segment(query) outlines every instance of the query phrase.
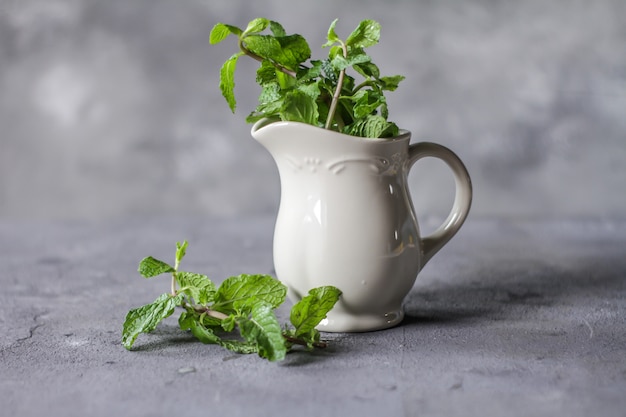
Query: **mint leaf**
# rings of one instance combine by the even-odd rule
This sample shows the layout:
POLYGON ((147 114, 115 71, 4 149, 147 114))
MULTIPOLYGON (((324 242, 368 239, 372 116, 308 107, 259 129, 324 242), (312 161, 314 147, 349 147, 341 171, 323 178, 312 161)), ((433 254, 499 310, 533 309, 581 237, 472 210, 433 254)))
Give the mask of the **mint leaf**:
POLYGON ((299 337, 307 335, 311 338, 311 333, 320 322, 325 318, 327 314, 334 306, 341 295, 341 291, 332 286, 324 286, 316 288, 310 290, 307 296, 303 297, 300 301, 293 305, 290 315, 290 320, 295 328, 294 336, 299 337))
POLYGON ((201 342, 205 344, 216 344, 236 353, 244 354, 257 353, 258 349, 257 344, 243 341, 236 340, 222 339, 216 334, 213 329, 207 327, 200 323, 196 315, 185 312, 181 314, 179 321, 179 325, 182 330, 190 330, 193 336, 197 338, 201 342))
POLYGON ((282 72, 276 72, 276 79, 278 83, 278 84, 283 91, 283 92, 287 92, 293 88, 296 84, 297 80, 293 77, 282 72))
POLYGON ((320 88, 318 84, 319 83, 312 83, 308 84, 301 84, 297 86, 297 89, 313 99, 314 100, 318 99, 317 98, 320 94, 320 88))
POLYGON ((322 75, 322 69, 323 61, 315 60, 311 61, 312 67, 308 68, 300 68, 297 78, 299 83, 314 81, 317 83, 323 80, 316 80, 322 75))
POLYGON ((341 42, 340 38, 338 36, 335 31, 335 28, 338 21, 338 19, 335 19, 331 24, 328 30, 327 35, 327 43, 326 43, 321 47, 328 47, 333 45, 336 43, 341 42))
POLYGON ((212 309, 228 314, 232 313, 237 308, 253 301, 258 302, 263 301, 276 308, 284 302, 286 298, 287 288, 278 280, 268 275, 252 275, 242 274, 242 275, 231 277, 225 280, 220 286, 216 292, 212 309))
POLYGON ((232 314, 227 317, 220 322, 222 329, 226 331, 226 332, 230 332, 233 331, 237 323, 236 321, 239 316, 240 315, 232 314))
POLYGON ((204 326, 197 321, 197 317, 184 311, 179 318, 179 327, 183 330, 190 330, 193 336, 197 338, 201 342, 205 344, 220 344, 221 340, 212 330, 204 326))
POLYGON ((163 294, 152 303, 129 311, 124 322, 122 336, 122 343, 125 348, 129 350, 131 349, 137 337, 141 333, 148 333, 154 330, 159 323, 164 319, 170 316, 174 311, 175 307, 181 305, 183 300, 183 295, 181 294, 174 296, 167 294, 163 294))
POLYGON ((245 30, 242 35, 242 37, 248 36, 253 33, 257 33, 261 32, 267 28, 270 24, 269 20, 265 18, 256 18, 250 22, 245 30))
POLYGON ((365 137, 369 138, 390 137, 397 136, 399 131, 398 127, 393 123, 386 120, 383 116, 377 115, 369 115, 363 119, 359 119, 352 124, 344 128, 343 132, 349 135, 365 137))
POLYGON ((273 64, 269 61, 263 60, 256 73, 256 79, 257 83, 264 87, 269 83, 277 83, 277 78, 276 69, 273 64))
POLYGON ((231 34, 233 34, 237 36, 241 35, 242 31, 238 28, 234 26, 228 25, 221 23, 217 23, 210 32, 209 39, 210 44, 216 44, 222 41, 231 34))
POLYGON ((249 35, 244 40, 246 48, 263 59, 267 59, 276 62, 276 58, 280 58, 281 54, 281 46, 279 41, 274 36, 268 35, 260 35, 249 35))
POLYGON ((253 305, 251 310, 250 317, 240 317, 237 321, 241 335, 248 343, 255 344, 258 350, 258 355, 271 361, 276 361, 284 359, 287 351, 281 328, 273 312, 273 308, 271 304, 263 302, 258 302, 253 305))
POLYGON ((376 78, 380 78, 380 72, 378 67, 374 63, 370 62, 363 63, 359 63, 354 65, 354 69, 360 74, 364 77, 369 78, 369 77, 376 78))
POLYGON ((286 32, 282 25, 279 23, 274 21, 270 21, 270 29, 273 35, 276 37, 286 36, 286 32))
POLYGON ((284 98, 280 114, 282 120, 289 121, 294 121, 316 125, 319 115, 317 105, 315 98, 303 91, 299 90, 294 90, 286 95, 284 98))
POLYGON ((383 90, 393 91, 396 90, 400 82, 405 79, 405 77, 400 75, 395 75, 397 76, 391 76, 381 77, 379 80, 383 90))
POLYGON ((345 42, 347 46, 354 48, 365 48, 374 45, 379 42, 381 28, 379 23, 373 20, 364 20, 359 23, 357 28, 351 33, 345 42))
POLYGON ((359 90, 354 96, 350 98, 355 103, 353 110, 355 118, 364 118, 373 113, 377 108, 386 103, 383 95, 374 90, 359 90))
POLYGON ((261 93, 259 97, 259 104, 266 104, 274 102, 281 99, 281 90, 279 85, 275 82, 271 82, 264 85, 261 93))
POLYGON ((179 263, 180 263, 186 254, 186 249, 188 245, 188 243, 185 239, 182 244, 179 242, 176 243, 176 252, 175 256, 176 266, 176 270, 179 263))
POLYGON ((295 34, 293 35, 285 36, 277 38, 281 46, 282 58, 275 60, 280 63, 284 63, 288 68, 297 69, 298 65, 310 58, 311 54, 310 48, 306 40, 300 35, 295 34))
POLYGON ((331 61, 332 66, 336 71, 340 71, 352 66, 359 64, 363 64, 371 61, 371 57, 363 53, 357 54, 349 54, 347 58, 346 58, 341 55, 336 55, 331 61))
POLYGON ((256 343, 240 341, 238 340, 221 339, 219 345, 235 353, 244 354, 258 353, 259 349, 256 343))
POLYGON ((247 117, 246 121, 257 121, 264 118, 271 118, 279 115, 283 104, 282 99, 264 104, 258 106, 256 110, 247 117))
POLYGON ((249 35, 244 40, 246 48, 260 57, 268 60, 275 64, 291 70, 296 70, 299 64, 303 62, 310 57, 311 52, 307 42, 299 35, 293 35, 281 37, 276 37, 269 35, 249 35))
POLYGON ((138 268, 138 272, 145 278, 149 278, 157 276, 164 273, 170 273, 175 272, 174 268, 168 264, 162 261, 150 256, 143 259, 140 263, 138 268))
POLYGON ((243 55, 242 51, 231 56, 223 65, 220 71, 220 89, 224 98, 225 98, 232 112, 234 113, 236 106, 236 100, 234 94, 234 87, 235 85, 234 76, 238 59, 243 55))
POLYGON ((215 284, 205 275, 194 273, 181 271, 176 273, 176 280, 179 286, 181 287, 180 290, 200 304, 205 305, 213 301, 216 291, 215 284))

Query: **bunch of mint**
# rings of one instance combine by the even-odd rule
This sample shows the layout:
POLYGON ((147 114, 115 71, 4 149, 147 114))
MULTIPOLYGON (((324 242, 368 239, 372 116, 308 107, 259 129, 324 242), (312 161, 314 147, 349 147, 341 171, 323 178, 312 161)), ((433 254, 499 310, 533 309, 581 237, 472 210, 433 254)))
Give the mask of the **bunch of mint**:
POLYGON ((337 302, 341 293, 336 287, 328 286, 315 288, 292 307, 290 317, 292 327, 281 328, 273 311, 285 301, 287 289, 281 282, 268 275, 241 275, 228 278, 218 287, 205 275, 189 272, 179 271, 179 266, 189 244, 185 241, 176 245, 175 266, 149 256, 140 262, 139 272, 145 279, 164 274, 172 274, 171 291, 160 296, 152 303, 129 311, 123 324, 122 344, 130 350, 139 334, 152 332, 162 320, 172 315, 177 306, 184 309, 179 318, 179 325, 182 330, 188 330, 203 343, 219 345, 236 353, 256 353, 261 357, 273 361, 281 361, 294 345, 302 345, 309 349, 326 347, 326 343, 320 340, 320 334, 316 327, 337 302))
POLYGON ((329 47, 328 59, 322 60, 311 60, 311 50, 306 40, 299 34, 288 35, 281 24, 264 18, 258 18, 251 21, 245 30, 234 26, 221 23, 216 24, 210 34, 210 44, 217 44, 232 34, 238 38, 239 51, 233 55, 223 64, 220 74, 220 89, 233 113, 236 107, 234 92, 234 76, 238 60, 244 54, 261 62, 256 78, 262 89, 257 109, 248 116, 247 121, 252 123, 264 118, 279 119, 285 121, 297 121, 355 136, 372 138, 397 136, 399 129, 395 123, 388 121, 388 110, 384 91, 394 91, 405 77, 399 75, 387 77, 381 76, 379 69, 365 52, 365 48, 378 44, 380 37, 380 24, 372 20, 361 21, 357 28, 344 40, 340 39, 335 31, 337 20, 333 21, 327 33, 327 42, 323 47, 329 47), (345 72, 350 67, 364 79, 359 83, 345 72), (262 34, 269 28, 270 34, 262 34))

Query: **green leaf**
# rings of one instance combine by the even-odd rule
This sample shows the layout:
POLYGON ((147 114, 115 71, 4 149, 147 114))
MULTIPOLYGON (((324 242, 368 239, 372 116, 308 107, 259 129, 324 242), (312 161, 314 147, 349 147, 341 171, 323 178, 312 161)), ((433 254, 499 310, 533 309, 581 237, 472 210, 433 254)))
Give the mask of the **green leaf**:
POLYGON ((209 39, 210 44, 216 44, 222 41, 231 34, 238 36, 242 34, 242 30, 237 27, 221 23, 217 23, 210 32, 209 39))
POLYGON ((297 90, 304 93, 305 94, 310 97, 314 100, 316 100, 320 94, 320 88, 317 82, 312 82, 314 83, 305 84, 301 84, 297 86, 297 90))
POLYGON ((185 239, 182 244, 179 242, 176 243, 176 256, 175 254, 176 267, 180 263, 186 254, 186 250, 188 245, 188 243, 185 239))
MULTIPOLYGON (((385 102, 381 104, 380 109, 380 114, 383 118, 388 119, 389 115, 388 107, 386 102, 385 102)), ((396 132, 396 134, 394 136, 398 134, 396 132)), ((399 129, 398 132, 399 134, 399 129)))
POLYGON ((221 284, 216 293, 212 309, 228 314, 235 312, 236 305, 240 306, 251 302, 264 301, 268 303, 275 309, 285 301, 287 289, 280 281, 268 275, 252 275, 242 274, 242 275, 231 277, 227 279, 221 284))
POLYGON ((334 69, 331 64, 331 60, 327 59, 322 62, 321 68, 325 77, 324 82, 329 85, 329 91, 333 91, 338 81, 338 74, 334 69))
POLYGON ((281 99, 281 95, 280 94, 281 90, 277 82, 273 82, 271 83, 267 83, 263 85, 261 93, 259 96, 259 103, 264 104, 271 103, 281 99))
POLYGON ((249 115, 246 120, 249 121, 253 120, 257 121, 264 118, 277 118, 279 121, 279 115, 283 104, 282 99, 276 101, 262 104, 260 104, 254 112, 249 115))
POLYGON ((267 60, 263 60, 260 65, 256 72, 256 82, 263 87, 265 84, 272 83, 277 83, 277 77, 276 68, 271 62, 267 60))
POLYGON ((270 24, 269 20, 265 18, 256 18, 250 22, 244 32, 243 31, 242 37, 245 37, 253 33, 257 33, 261 32, 267 28, 270 24))
POLYGON ((341 41, 337 34, 336 35, 335 29, 338 19, 335 19, 331 24, 328 30, 327 35, 327 42, 321 47, 328 47, 333 45, 338 42, 341 43, 341 41))
POLYGON ((244 55, 242 51, 231 56, 223 65, 220 71, 220 89, 224 98, 225 98, 232 112, 234 113, 236 106, 236 100, 234 94, 234 87, 235 85, 234 76, 238 59, 243 55, 244 55))
MULTIPOLYGON (((391 122, 387 122, 387 123, 384 129, 379 133, 378 137, 381 138, 391 138, 395 137, 399 135, 399 128, 395 123, 391 122)), ((384 112, 387 113, 387 111, 384 112)))
POLYGON ((405 79, 405 77, 400 75, 395 75, 397 76, 391 76, 381 77, 379 80, 381 84, 381 86, 383 90, 394 91, 396 90, 400 82, 405 79))
POLYGON ((344 52, 342 47, 337 45, 333 46, 329 49, 328 58, 331 62, 335 57, 339 56, 343 57, 344 56, 344 52))
POLYGON ((295 328, 295 336, 300 337, 308 335, 312 338, 315 332, 311 333, 319 323, 325 318, 327 314, 334 306, 338 300, 341 294, 340 290, 332 286, 324 286, 316 288, 310 290, 307 296, 303 297, 300 301, 293 305, 290 315, 290 320, 295 328))
POLYGON ((259 349, 256 343, 247 342, 236 340, 228 340, 221 339, 219 345, 235 353, 243 354, 247 354, 258 353, 259 349))
POLYGON ((379 69, 374 63, 370 62, 366 62, 364 63, 354 64, 354 69, 365 78, 380 78, 380 73, 379 69))
POLYGON ((317 125, 318 117, 319 115, 315 98, 303 91, 299 90, 294 90, 285 95, 280 115, 282 120, 289 121, 294 121, 311 124, 312 125, 317 125))
POLYGON ((273 312, 273 307, 269 303, 259 302, 252 306, 250 317, 240 317, 237 321, 240 331, 241 336, 249 343, 257 345, 259 356, 266 358, 271 361, 276 361, 284 359, 287 351, 281 328, 273 312))
POLYGON ((176 273, 176 281, 180 287, 180 291, 182 291, 187 295, 195 300, 198 304, 205 305, 213 301, 216 292, 216 288, 213 282, 205 275, 194 273, 180 271, 176 273))
POLYGON ((263 113, 259 113, 255 111, 255 112, 250 113, 246 118, 246 123, 252 124, 258 122, 258 121, 266 118, 267 116, 263 113))
POLYGON ((140 261, 138 271, 143 277, 148 278, 154 277, 164 273, 170 273, 175 272, 174 268, 168 264, 164 262, 149 256, 140 261))
POLYGON ((315 80, 315 82, 322 82, 319 79, 322 73, 322 69, 323 61, 317 60, 311 60, 311 68, 299 68, 298 72, 297 77, 299 83, 315 80))
POLYGON ((240 315, 235 314, 231 314, 220 322, 221 326, 224 331, 229 332, 233 331, 237 323, 236 321, 239 316, 240 315))
POLYGON ((302 344, 301 342, 305 343, 308 350, 312 350, 315 348, 315 344, 319 342, 321 338, 320 332, 316 329, 312 329, 307 333, 302 333, 297 336, 295 330, 292 329, 284 331, 283 335, 286 339, 286 345, 290 350, 294 345, 294 340, 297 340, 300 342, 296 344, 302 344), (291 341, 290 339, 295 339, 291 341))
POLYGON ((296 78, 295 78, 280 71, 276 71, 276 78, 279 85, 282 90, 288 90, 292 88, 296 85, 296 78))
POLYGON ((196 315, 183 312, 179 318, 179 327, 183 330, 190 330, 193 336, 197 338, 200 341, 205 344, 219 344, 221 340, 212 330, 206 327, 199 323, 196 315))
POLYGON ((296 70, 299 65, 311 57, 311 50, 306 40, 301 35, 295 34, 293 35, 285 36, 277 38, 281 46, 283 57, 278 63, 282 62, 291 64, 290 68, 296 70))
POLYGON ((273 35, 276 37, 286 36, 286 32, 282 25, 279 23, 274 21, 270 21, 270 29, 273 35))
POLYGON ((352 66, 369 62, 371 61, 371 57, 365 54, 351 54, 346 58, 341 55, 336 55, 331 61, 331 65, 336 71, 340 71, 352 66))
POLYGON ((371 46, 379 42, 381 28, 379 23, 373 20, 362 20, 357 27, 346 40, 346 45, 353 48, 363 48, 371 46))
POLYGON ((182 330, 186 330, 190 329, 192 321, 197 321, 197 319, 196 314, 189 311, 187 311, 180 314, 178 321, 180 329, 182 330))
POLYGON ((276 61, 276 58, 280 58, 281 52, 281 46, 279 41, 274 36, 268 35, 249 35, 244 39, 246 48, 260 57, 272 61, 276 61))
POLYGON ((394 123, 388 121, 383 117, 379 115, 369 115, 363 119, 358 119, 352 124, 344 127, 343 133, 350 135, 371 138, 393 137, 398 135, 399 129, 394 123))
POLYGON ((141 333, 148 333, 154 330, 159 323, 164 319, 170 316, 174 311, 175 307, 181 305, 183 300, 183 295, 181 294, 174 296, 167 294, 163 294, 152 303, 129 311, 123 324, 122 339, 122 343, 125 348, 129 350, 131 349, 137 337, 141 333))
POLYGON ((215 333, 213 329, 206 327, 198 321, 198 317, 193 314, 189 314, 185 312, 181 314, 179 321, 179 325, 182 330, 190 330, 193 336, 197 338, 201 342, 205 344, 216 344, 236 353, 244 354, 257 353, 258 349, 256 343, 245 342, 245 341, 222 339, 217 335, 215 333))
POLYGON ((366 117, 374 112, 377 108, 386 103, 384 96, 375 90, 360 90, 353 96, 349 98, 355 103, 353 109, 354 117, 358 119, 366 117))
POLYGON ((311 51, 305 39, 299 35, 293 35, 277 38, 270 35, 250 35, 245 38, 245 46, 252 52, 262 58, 269 60, 274 63, 291 70, 296 70, 299 64, 305 61, 310 57, 311 51))

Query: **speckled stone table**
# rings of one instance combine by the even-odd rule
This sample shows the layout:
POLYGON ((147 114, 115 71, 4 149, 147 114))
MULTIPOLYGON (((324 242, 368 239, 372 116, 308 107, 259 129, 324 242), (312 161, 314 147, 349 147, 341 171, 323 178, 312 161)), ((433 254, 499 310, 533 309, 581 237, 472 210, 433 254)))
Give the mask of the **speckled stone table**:
POLYGON ((171 260, 176 240, 189 240, 186 269, 208 274, 216 281, 241 273, 272 273, 271 245, 273 218, 263 217, 239 220, 162 218, 118 220, 104 223, 0 221, 0 403, 3 416, 173 416, 180 415, 269 416, 626 416, 626 221, 522 221, 470 218, 459 234, 424 268, 406 302, 407 318, 398 328, 362 334, 324 334, 331 346, 312 354, 293 352, 282 363, 268 363, 252 355, 239 355, 199 343, 178 329, 173 316, 151 334, 140 336, 132 353, 120 346, 121 325, 128 309, 151 301, 168 288, 167 279, 144 280, 135 271, 139 260, 148 255, 171 260))

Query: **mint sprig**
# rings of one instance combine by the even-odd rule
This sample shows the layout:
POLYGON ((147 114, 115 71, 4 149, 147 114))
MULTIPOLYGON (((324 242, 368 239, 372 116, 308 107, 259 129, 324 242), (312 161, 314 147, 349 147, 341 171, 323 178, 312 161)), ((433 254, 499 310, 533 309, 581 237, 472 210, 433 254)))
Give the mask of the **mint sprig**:
POLYGON ((364 50, 380 42, 380 23, 373 20, 363 20, 344 41, 336 33, 337 20, 332 22, 327 33, 327 41, 322 47, 329 48, 328 57, 323 60, 311 60, 311 50, 306 40, 299 34, 288 35, 280 23, 263 18, 258 18, 251 21, 244 30, 232 25, 217 23, 210 32, 209 40, 211 44, 220 43, 231 35, 237 37, 239 50, 224 63, 220 72, 220 89, 230 108, 234 112, 237 104, 234 92, 236 67, 240 57, 246 55, 260 62, 256 80, 261 87, 258 107, 246 118, 251 124, 263 118, 274 118, 286 121, 297 121, 355 136, 376 138, 397 136, 399 129, 395 123, 388 121, 388 110, 384 91, 395 91, 404 76, 381 77, 379 69, 364 50), (355 78, 346 72, 350 69, 363 79, 358 83, 355 78))
POLYGON ((146 257, 140 262, 138 270, 143 277, 147 278, 172 273, 171 291, 158 297, 154 302, 128 311, 122 333, 122 345, 131 350, 139 334, 152 332, 161 321, 172 315, 177 306, 183 309, 178 321, 181 330, 187 330, 202 343, 217 345, 237 353, 254 353, 271 361, 280 361, 296 345, 302 345, 309 349, 326 347, 325 342, 320 341, 320 333, 315 328, 326 316, 340 297, 341 292, 336 287, 328 286, 312 289, 309 294, 292 307, 290 315, 291 325, 281 327, 273 311, 285 302, 288 289, 278 280, 268 275, 240 275, 227 278, 218 288, 206 275, 178 270, 179 266, 186 253, 188 242, 176 243, 175 266, 151 257, 146 257))

